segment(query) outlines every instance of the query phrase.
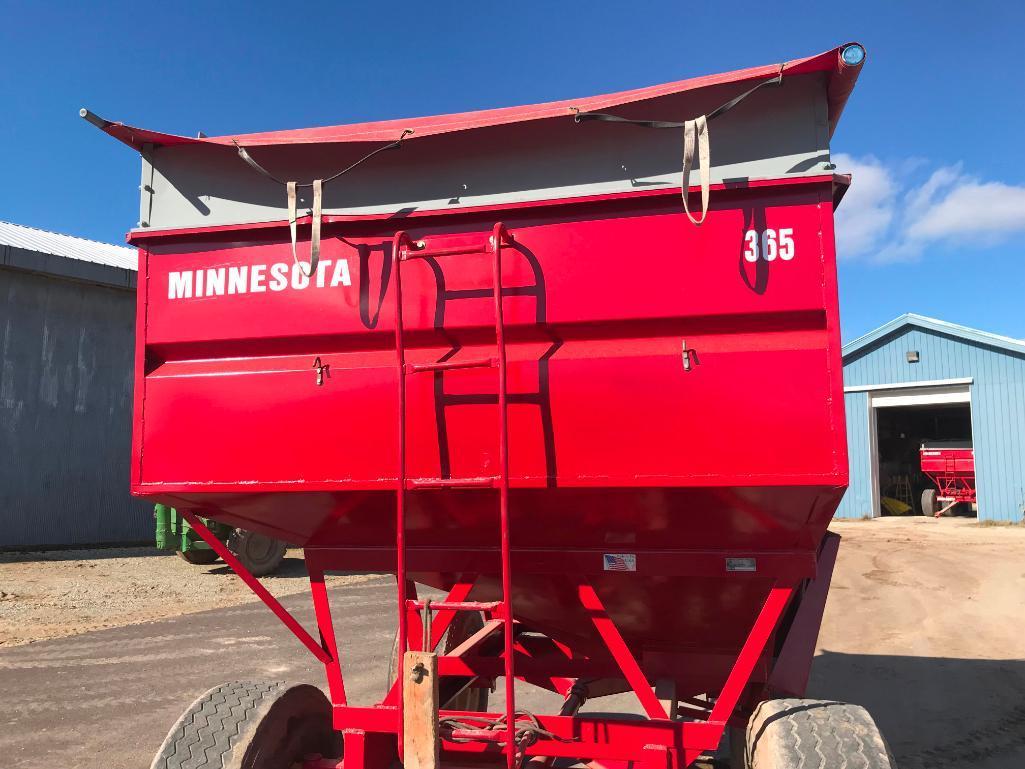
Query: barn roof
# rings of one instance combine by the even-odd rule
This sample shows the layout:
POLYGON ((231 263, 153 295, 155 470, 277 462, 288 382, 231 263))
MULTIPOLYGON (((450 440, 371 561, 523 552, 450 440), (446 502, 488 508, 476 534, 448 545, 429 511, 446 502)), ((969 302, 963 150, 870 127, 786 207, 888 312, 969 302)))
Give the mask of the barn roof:
POLYGON ((77 237, 7 222, 0 221, 0 246, 7 246, 39 253, 132 270, 137 270, 137 253, 135 249, 77 237))
POLYGON ((137 253, 135 249, 0 221, 0 267, 59 276, 76 280, 123 287, 133 286, 137 267, 137 253))
POLYGON ((842 353, 845 361, 864 351, 877 341, 910 327, 915 327, 959 338, 966 341, 1019 353, 1025 353, 1025 340, 999 335, 913 313, 906 313, 843 346, 842 353))
POLYGON ((751 83, 776 76, 782 73, 783 77, 821 72, 827 73, 830 132, 835 127, 860 70, 860 66, 847 66, 840 57, 841 52, 853 43, 802 59, 694 78, 610 94, 531 105, 426 117, 409 118, 356 124, 209 137, 189 137, 159 132, 105 120, 83 109, 80 114, 114 137, 139 151, 147 144, 161 146, 188 144, 266 146, 289 144, 387 142, 396 140, 406 131, 412 132, 407 141, 445 133, 545 119, 571 117, 575 111, 600 111, 708 87, 738 83, 751 83))

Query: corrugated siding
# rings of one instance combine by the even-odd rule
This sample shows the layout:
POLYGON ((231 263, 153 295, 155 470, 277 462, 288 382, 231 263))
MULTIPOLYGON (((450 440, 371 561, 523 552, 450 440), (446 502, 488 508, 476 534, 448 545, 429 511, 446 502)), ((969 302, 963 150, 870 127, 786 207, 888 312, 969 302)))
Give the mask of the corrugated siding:
POLYGON ((868 398, 866 393, 845 393, 845 403, 849 464, 849 487, 836 513, 836 517, 853 518, 861 518, 872 515, 870 454, 868 425, 868 398))
MULTIPOLYGON (((845 386, 894 384, 973 377, 971 389, 973 427, 980 519, 1003 521, 1021 521, 1025 510, 1025 355, 968 341, 957 337, 914 327, 881 340, 845 361, 844 372, 845 386), (908 364, 905 355, 908 350, 919 350, 920 363, 908 364)), ((868 461, 867 415, 860 417, 850 410, 854 393, 848 393, 848 436, 851 458, 851 488, 847 495, 855 499, 870 494, 870 481, 866 474, 859 482, 864 488, 854 489, 856 465, 868 461)))
POLYGON ((152 522, 147 505, 129 496, 129 478, 135 300, 133 292, 0 268, 0 458, 0 548, 151 540, 152 522))
POLYGON ((0 221, 0 244, 44 255, 50 255, 130 270, 137 271, 137 251, 132 248, 104 243, 0 221))

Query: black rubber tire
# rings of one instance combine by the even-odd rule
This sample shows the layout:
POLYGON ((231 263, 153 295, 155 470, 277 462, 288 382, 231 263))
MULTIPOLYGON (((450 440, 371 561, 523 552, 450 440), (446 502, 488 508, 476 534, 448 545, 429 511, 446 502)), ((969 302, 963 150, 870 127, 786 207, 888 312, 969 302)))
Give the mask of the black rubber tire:
POLYGON ((747 727, 746 742, 746 766, 750 769, 834 769, 841 767, 864 769, 895 769, 896 765, 890 749, 871 716, 863 707, 840 702, 804 699, 765 700, 758 705, 747 727))
POLYGON ((190 706, 172 727, 151 764, 151 769, 282 769, 316 752, 324 756, 342 755, 340 737, 332 728, 330 703, 319 689, 308 684, 289 685, 282 682, 229 682, 207 691, 190 706))
POLYGON ((185 552, 181 551, 177 551, 178 556, 190 564, 195 565, 206 565, 213 564, 218 558, 217 554, 214 550, 200 549, 185 552))
POLYGON ((921 501, 921 509, 922 515, 932 517, 939 509, 936 497, 937 493, 936 489, 928 488, 922 492, 921 501))
MULTIPOLYGON (((471 712, 486 712, 489 698, 489 689, 484 687, 467 687, 464 680, 449 677, 440 679, 439 706, 444 709, 471 712)), ((483 619, 481 614, 476 612, 459 612, 439 645, 445 652, 449 652, 483 627, 483 619)), ((398 635, 396 631, 389 661, 387 684, 389 690, 394 683, 398 664, 398 635)))
POLYGON ((228 549, 236 556, 245 568, 254 576, 258 577, 270 574, 280 566, 286 551, 286 544, 280 541, 255 532, 243 529, 234 529, 228 539, 227 544, 228 549))

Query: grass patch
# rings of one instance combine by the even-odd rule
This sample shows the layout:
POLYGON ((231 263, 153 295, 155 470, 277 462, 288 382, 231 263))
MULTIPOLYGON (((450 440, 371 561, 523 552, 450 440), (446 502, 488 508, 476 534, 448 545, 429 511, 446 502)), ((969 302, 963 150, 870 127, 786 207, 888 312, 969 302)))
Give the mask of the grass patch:
POLYGON ((976 526, 986 528, 1001 527, 999 528, 1013 527, 1018 528, 1025 527, 1025 520, 1021 521, 1016 521, 982 520, 975 523, 976 526))

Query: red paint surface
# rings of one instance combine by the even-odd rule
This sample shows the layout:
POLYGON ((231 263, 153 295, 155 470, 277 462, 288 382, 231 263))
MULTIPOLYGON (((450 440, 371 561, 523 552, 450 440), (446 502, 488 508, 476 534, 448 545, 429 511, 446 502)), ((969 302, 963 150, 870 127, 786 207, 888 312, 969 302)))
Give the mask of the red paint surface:
MULTIPOLYGON (((516 674, 534 682, 581 676, 626 678, 657 714, 643 681, 670 677, 683 697, 723 691, 722 704, 706 724, 671 724, 657 720, 589 732, 589 720, 547 715, 541 722, 557 733, 584 734, 581 743, 541 743, 528 753, 617 759, 645 755, 643 763, 677 767, 717 742, 736 702, 749 708, 766 690, 780 617, 799 582, 812 576, 819 543, 847 482, 833 227, 833 180, 718 190, 704 226, 687 223, 676 194, 620 196, 506 211, 501 217, 515 241, 502 249, 503 314, 509 399, 508 593, 518 628, 542 631, 558 653, 516 656, 516 674), (746 231, 792 228, 795 258, 750 264, 744 257, 746 231), (605 571, 606 553, 634 555, 636 572, 605 571), (727 558, 753 558, 755 571, 730 571, 727 558)), ((133 492, 303 544, 309 554, 319 629, 333 633, 321 576, 325 569, 395 570, 398 468, 396 312, 391 248, 399 224, 431 251, 481 243, 492 233, 494 212, 465 212, 398 222, 371 218, 326 224, 322 259, 347 263, 352 284, 169 300, 168 273, 291 262, 285 233, 269 229, 164 235, 141 249, 133 492), (315 360, 328 368, 318 386, 315 360)), ((406 478, 501 476, 495 367, 412 373, 406 377, 406 478)), ((415 581, 457 591, 457 601, 501 601, 499 504, 495 488, 407 490, 405 568, 415 581)), ((410 261, 402 266, 404 357, 412 365, 496 358, 493 259, 482 254, 410 261)), ((395 708, 365 710, 344 705, 344 654, 331 639, 324 645, 338 728, 396 734, 395 708)), ((504 660, 471 656, 444 661, 443 675, 496 676, 504 660)), ((446 753, 487 750, 487 745, 445 742, 446 753)), ((390 760, 391 749, 377 744, 366 768, 390 760)), ((408 614, 410 646, 419 630, 408 614)))

